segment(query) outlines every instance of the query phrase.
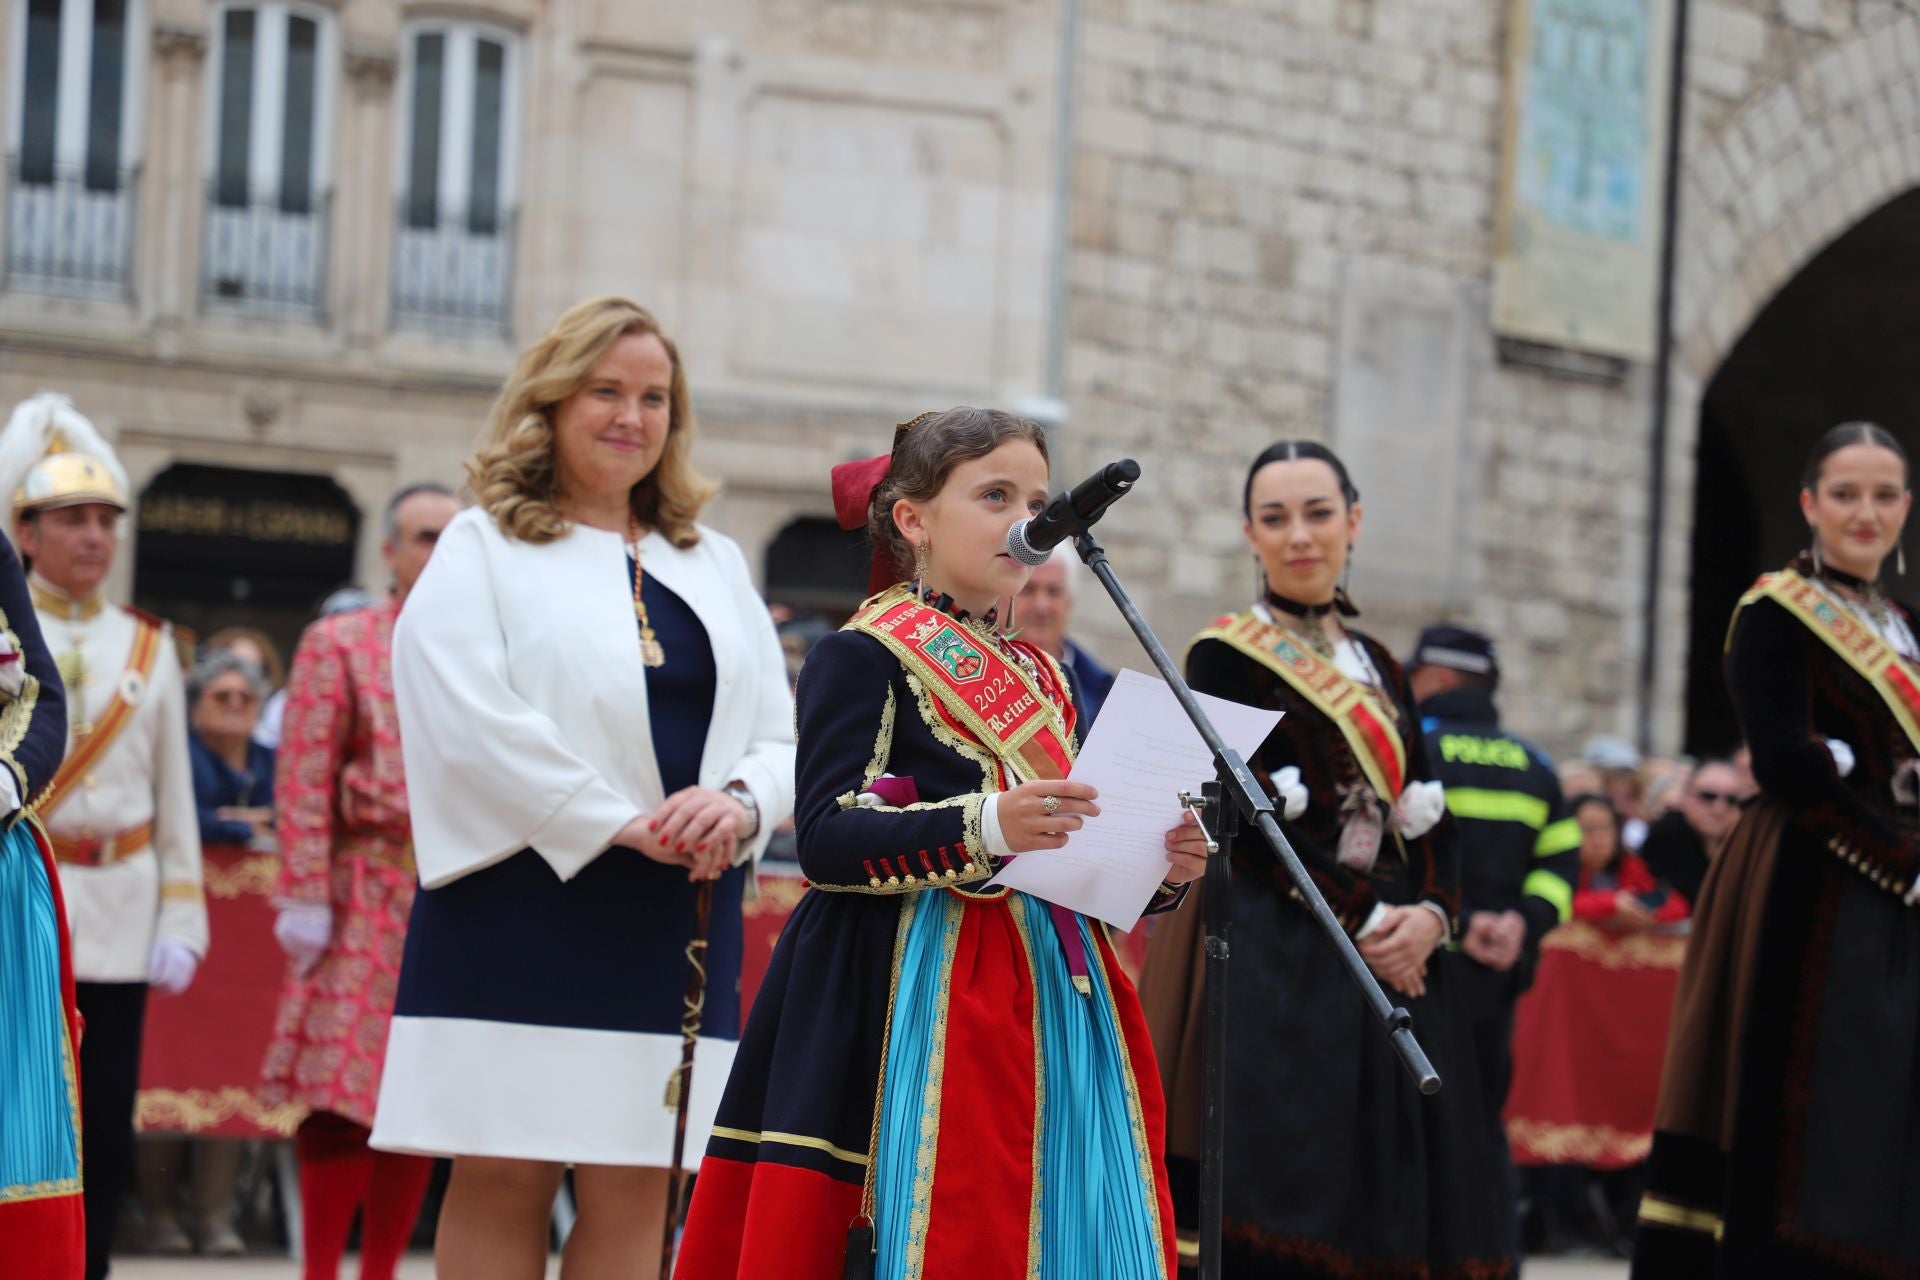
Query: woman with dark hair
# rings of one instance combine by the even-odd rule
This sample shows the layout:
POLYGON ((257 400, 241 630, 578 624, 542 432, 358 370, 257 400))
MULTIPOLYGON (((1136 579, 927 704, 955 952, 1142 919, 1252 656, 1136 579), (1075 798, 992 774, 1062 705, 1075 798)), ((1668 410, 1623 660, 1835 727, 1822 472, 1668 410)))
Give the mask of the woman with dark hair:
POLYGON ((1634 930, 1686 920, 1690 908, 1685 895, 1657 880, 1645 861, 1623 844, 1621 819, 1611 800, 1597 793, 1574 796, 1570 806, 1581 833, 1579 879, 1572 910, 1578 918, 1619 930, 1634 930))
MULTIPOLYGON (((1233 968, 1226 998, 1235 1041, 1228 1065, 1224 1244, 1228 1273, 1240 1277, 1490 1278, 1509 1274, 1498 1186, 1463 1051, 1449 1002, 1441 948, 1455 933, 1457 866, 1441 788, 1431 780, 1410 687, 1387 648, 1348 624, 1358 614, 1343 585, 1363 520, 1358 492, 1338 456, 1313 442, 1284 442, 1255 458, 1243 490, 1244 530, 1258 569, 1256 603, 1202 631, 1187 654, 1187 678, 1196 690, 1286 713, 1249 764, 1282 804, 1286 834, 1373 973, 1413 1015, 1413 1027, 1443 1076, 1458 1081, 1433 1098, 1422 1098, 1278 861, 1258 838, 1234 846, 1233 968)), ((1202 982, 1200 912, 1192 907, 1169 919, 1150 945, 1141 987, 1170 1106, 1169 1161, 1183 1230, 1195 1226, 1200 1123, 1202 982)), ((1206 840, 1189 818, 1169 838, 1169 849, 1203 853, 1206 840)))
MULTIPOLYGON (((1037 424, 1001 411, 958 408, 898 427, 890 454, 835 469, 835 504, 843 527, 868 527, 875 549, 874 594, 842 630, 819 641, 798 680, 797 851, 812 886, 783 930, 748 1023, 698 1179, 677 1273, 684 1280, 1005 1277, 1165 1280, 1174 1268, 1173 1225, 1160 1144, 1163 1113, 1138 998, 1098 923, 990 881, 1003 860, 1058 848, 1098 807, 1092 786, 1070 780, 1076 716, 1061 667, 1039 646, 1011 638, 998 620, 1031 573, 1004 553, 1009 527, 1047 501, 1046 439, 1037 424)), ((1172 908, 1205 859, 1172 852, 1156 909, 1172 908)))
POLYGON ((1899 542, 1911 505, 1908 463, 1900 444, 1880 426, 1849 422, 1828 432, 1811 452, 1799 497, 1812 545, 1790 567, 1762 577, 1738 605, 1728 640, 1727 679, 1761 789, 1705 875, 1675 1006, 1633 1273, 1639 1280, 1910 1276, 1920 1274, 1920 1088, 1920 747, 1920 652, 1910 608, 1889 598, 1880 581, 1887 560, 1904 564, 1899 542))

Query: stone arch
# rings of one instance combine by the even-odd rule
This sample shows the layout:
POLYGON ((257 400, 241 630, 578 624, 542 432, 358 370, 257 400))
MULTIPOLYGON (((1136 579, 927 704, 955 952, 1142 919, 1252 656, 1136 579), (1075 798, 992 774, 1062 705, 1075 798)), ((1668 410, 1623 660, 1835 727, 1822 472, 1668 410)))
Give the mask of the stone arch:
POLYGON ((1862 219, 1920 182, 1920 15, 1898 13, 1800 60, 1788 72, 1755 91, 1710 136, 1691 123, 1681 165, 1680 221, 1665 474, 1666 504, 1657 615, 1659 656, 1651 712, 1655 747, 1674 750, 1681 740, 1688 642, 1688 578, 1699 420, 1703 398, 1716 370, 1775 294, 1825 248, 1862 219))

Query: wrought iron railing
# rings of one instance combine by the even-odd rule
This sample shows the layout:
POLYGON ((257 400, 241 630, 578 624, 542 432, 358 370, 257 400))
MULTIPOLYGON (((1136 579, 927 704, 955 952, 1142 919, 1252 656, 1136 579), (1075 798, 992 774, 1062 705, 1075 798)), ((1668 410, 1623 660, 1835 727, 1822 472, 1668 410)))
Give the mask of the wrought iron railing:
POLYGON ((434 226, 417 226, 410 217, 409 202, 403 197, 399 203, 394 245, 393 310, 396 327, 431 332, 476 333, 490 331, 509 336, 516 219, 513 211, 504 211, 478 229, 469 216, 442 213, 434 226))
POLYGON ((138 177, 137 167, 103 170, 99 166, 23 165, 19 156, 8 157, 3 287, 33 292, 86 297, 130 297, 132 293, 133 255, 138 177))
POLYGON ((324 195, 314 200, 309 208, 289 208, 275 195, 257 195, 243 204, 221 203, 217 186, 208 187, 202 259, 202 298, 210 309, 322 316, 324 311, 330 199, 324 195))

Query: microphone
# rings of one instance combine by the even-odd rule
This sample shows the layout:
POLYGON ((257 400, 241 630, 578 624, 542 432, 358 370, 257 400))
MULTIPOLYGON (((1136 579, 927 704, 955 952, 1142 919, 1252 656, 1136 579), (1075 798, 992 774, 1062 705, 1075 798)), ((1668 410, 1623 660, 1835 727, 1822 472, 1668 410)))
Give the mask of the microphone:
POLYGON ((1130 458, 1108 465, 1083 481, 1072 490, 1056 495, 1039 515, 1016 522, 1008 532, 1006 550, 1009 556, 1023 565, 1036 567, 1047 562, 1056 546, 1084 531, 1097 521, 1111 504, 1130 491, 1140 475, 1140 466, 1130 458))

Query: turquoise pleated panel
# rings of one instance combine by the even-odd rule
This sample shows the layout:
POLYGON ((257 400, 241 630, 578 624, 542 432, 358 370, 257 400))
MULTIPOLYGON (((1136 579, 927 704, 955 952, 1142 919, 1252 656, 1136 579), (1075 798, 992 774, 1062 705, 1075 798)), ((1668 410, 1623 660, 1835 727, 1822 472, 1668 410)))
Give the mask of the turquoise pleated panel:
POLYGON ((1050 912, 1043 902, 1019 895, 1033 946, 1042 1034, 1045 1095, 1042 1111, 1041 1228, 1041 1280, 1155 1280, 1162 1275, 1162 1256, 1154 1241, 1157 1203, 1149 1155, 1135 1134, 1123 1042, 1086 920, 1073 916, 1090 960, 1092 993, 1084 996, 1074 987, 1050 912))
MULTIPOLYGON (((912 911, 900 970, 888 1044, 879 1147, 876 1157, 876 1274, 884 1279, 905 1274, 917 1172, 923 1146, 921 1126, 935 1028, 950 976, 942 972, 948 932, 957 929, 961 905, 949 893, 930 891, 912 896, 907 909, 912 911)), ((924 1144, 929 1161, 933 1154, 933 1143, 924 1144)))
POLYGON ((80 1173, 77 1131, 60 989, 60 941, 47 869, 27 827, 19 823, 0 836, 0 1200, 75 1189, 80 1173))

